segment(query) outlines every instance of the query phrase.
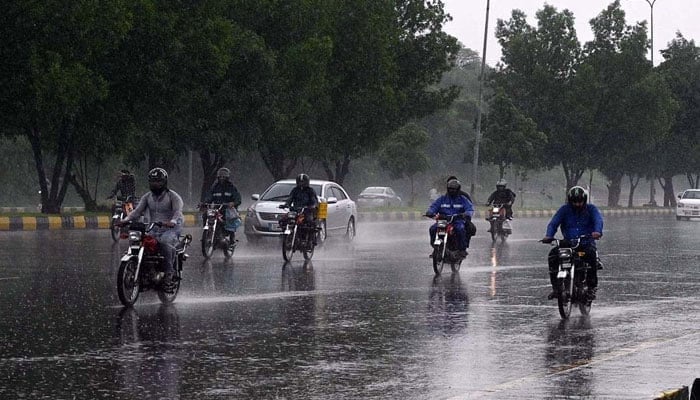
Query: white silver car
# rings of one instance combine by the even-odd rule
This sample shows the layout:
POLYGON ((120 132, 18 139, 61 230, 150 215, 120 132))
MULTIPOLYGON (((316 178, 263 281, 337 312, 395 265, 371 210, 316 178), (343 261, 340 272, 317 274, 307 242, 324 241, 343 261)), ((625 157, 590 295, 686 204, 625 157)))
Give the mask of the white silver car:
POLYGON ((676 219, 680 221, 683 217, 688 220, 692 217, 700 218, 700 189, 688 189, 678 195, 678 200, 676 208, 676 219))
MULTIPOLYGON (((244 232, 248 241, 253 242, 262 237, 278 237, 283 233, 278 221, 286 214, 285 210, 278 207, 287 200, 291 191, 296 185, 295 179, 285 179, 276 182, 269 186, 262 194, 254 194, 250 197, 255 201, 247 210, 244 226, 244 232)), ((356 234, 357 211, 356 204, 339 184, 329 181, 311 179, 310 185, 318 195, 319 201, 327 203, 327 217, 322 226, 321 241, 325 240, 327 236, 335 234, 344 235, 348 240, 352 240, 356 234)))

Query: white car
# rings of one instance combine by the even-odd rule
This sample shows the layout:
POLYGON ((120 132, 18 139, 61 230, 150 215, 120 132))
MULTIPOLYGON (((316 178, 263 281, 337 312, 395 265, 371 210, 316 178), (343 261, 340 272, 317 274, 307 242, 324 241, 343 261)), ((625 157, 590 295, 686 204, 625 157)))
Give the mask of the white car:
POLYGON ((680 221, 682 217, 688 220, 692 217, 700 218, 700 189, 688 189, 678 195, 678 200, 676 208, 676 219, 680 221))
MULTIPOLYGON (((286 215, 286 211, 278 207, 287 200, 291 191, 296 185, 295 179, 285 179, 276 182, 269 186, 262 194, 254 194, 250 197, 255 201, 247 210, 244 226, 244 232, 248 241, 253 242, 262 237, 278 237, 283 233, 278 221, 286 215)), ((337 234, 345 235, 348 240, 352 240, 356 232, 357 210, 356 204, 339 184, 329 181, 311 179, 310 185, 318 195, 319 201, 327 203, 327 217, 322 226, 321 241, 325 240, 328 235, 337 234)))
POLYGON ((366 187, 359 195, 357 199, 357 204, 360 209, 376 207, 383 207, 402 206, 402 199, 397 195, 391 187, 373 187, 366 187))

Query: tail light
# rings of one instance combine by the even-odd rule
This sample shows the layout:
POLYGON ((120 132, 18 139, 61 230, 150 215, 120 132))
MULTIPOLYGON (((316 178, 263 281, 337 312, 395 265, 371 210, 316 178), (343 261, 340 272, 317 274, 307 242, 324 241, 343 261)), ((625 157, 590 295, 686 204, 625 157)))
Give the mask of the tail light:
POLYGON ((143 240, 143 246, 146 252, 152 254, 157 253, 158 247, 158 243, 156 239, 154 237, 150 236, 146 236, 143 240))

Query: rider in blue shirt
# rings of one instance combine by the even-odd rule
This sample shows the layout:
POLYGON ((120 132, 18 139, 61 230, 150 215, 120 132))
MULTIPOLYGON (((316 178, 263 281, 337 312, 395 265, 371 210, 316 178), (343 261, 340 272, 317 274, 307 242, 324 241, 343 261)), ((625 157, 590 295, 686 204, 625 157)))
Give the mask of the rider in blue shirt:
MULTIPOLYGON (((597 271, 599 267, 595 240, 601 239, 603 230, 603 216, 595 205, 587 203, 588 195, 585 189, 579 186, 573 186, 567 193, 567 203, 560 207, 548 224, 545 236, 542 241, 546 243, 552 242, 558 228, 561 227, 561 232, 565 241, 573 240, 581 236, 586 235, 581 241, 579 248, 586 252, 584 260, 592 267, 587 276, 587 284, 589 288, 589 296, 591 300, 595 299, 598 284, 597 271)), ((548 297, 552 299, 558 297, 558 287, 556 283, 556 276, 558 269, 558 246, 550 251, 548 258, 550 281, 554 290, 548 297)))
MULTIPOLYGON (((453 222, 460 248, 460 256, 464 257, 468 254, 466 249, 469 247, 470 237, 466 232, 465 221, 471 221, 474 211, 473 205, 471 201, 461 193, 461 183, 456 179, 450 179, 447 184, 447 193, 441 196, 433 202, 426 212, 426 216, 433 217, 438 214, 448 217, 457 214, 461 215, 461 218, 456 218, 453 222)), ((437 223, 430 226, 430 244, 433 245, 437 229, 437 223)))

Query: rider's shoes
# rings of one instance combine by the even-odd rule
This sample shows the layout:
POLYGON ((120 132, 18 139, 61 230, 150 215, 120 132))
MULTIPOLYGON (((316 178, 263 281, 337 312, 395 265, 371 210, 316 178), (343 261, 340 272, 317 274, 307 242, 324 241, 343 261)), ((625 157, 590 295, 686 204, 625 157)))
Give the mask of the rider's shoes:
POLYGON ((513 217, 508 217, 506 218, 508 221, 512 221, 513 219, 513 217))
POLYGON ((490 233, 491 232, 493 231, 489 228, 489 229, 486 231, 490 233))
POLYGON ((465 250, 459 250, 461 251, 457 251, 459 252, 457 253, 459 257, 463 257, 463 258, 467 256, 468 254, 469 253, 465 250))
POLYGON ((592 287, 594 288, 588 288, 587 295, 587 299, 590 301, 592 301, 596 299, 597 289, 597 287, 592 287))
POLYGON ((169 273, 165 275, 165 277, 162 282, 162 288, 164 292, 169 293, 174 293, 176 285, 175 282, 175 278, 174 274, 169 273))
POLYGON ((553 290, 552 291, 547 297, 549 301, 550 300, 558 298, 560 294, 559 291, 553 290))

